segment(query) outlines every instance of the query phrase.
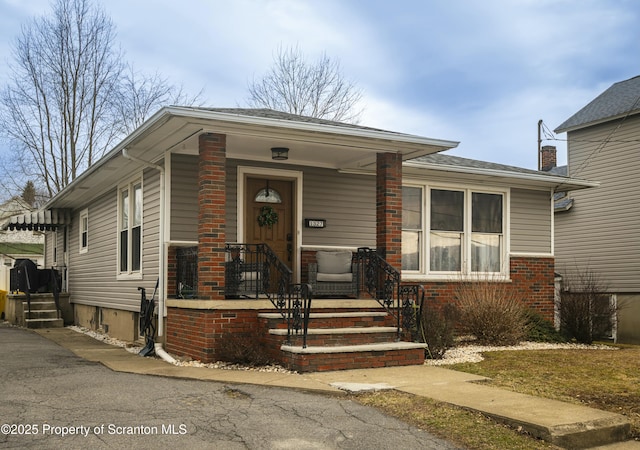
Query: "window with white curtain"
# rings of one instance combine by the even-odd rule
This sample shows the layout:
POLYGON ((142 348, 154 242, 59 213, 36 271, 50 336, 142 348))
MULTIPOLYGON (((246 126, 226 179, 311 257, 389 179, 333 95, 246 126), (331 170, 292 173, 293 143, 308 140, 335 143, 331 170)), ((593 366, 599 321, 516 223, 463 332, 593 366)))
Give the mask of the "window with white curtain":
POLYGON ((419 275, 448 276, 459 274, 502 273, 505 269, 505 212, 506 191, 498 192, 486 192, 480 189, 421 185, 403 185, 402 271, 419 275))

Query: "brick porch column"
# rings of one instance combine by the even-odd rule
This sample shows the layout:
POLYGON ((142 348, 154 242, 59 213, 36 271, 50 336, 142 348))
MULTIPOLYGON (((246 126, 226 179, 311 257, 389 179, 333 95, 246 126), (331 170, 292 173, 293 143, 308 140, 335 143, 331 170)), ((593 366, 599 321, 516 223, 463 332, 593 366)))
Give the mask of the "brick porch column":
POLYGON ((198 229, 198 298, 205 300, 217 300, 224 299, 224 249, 226 237, 225 230, 225 193, 226 135, 207 133, 199 135, 199 185, 198 202, 199 206, 198 229))
POLYGON ((401 270, 402 222, 402 158, 400 153, 378 153, 376 161, 377 165, 376 172, 376 239, 377 249, 396 270, 401 270))

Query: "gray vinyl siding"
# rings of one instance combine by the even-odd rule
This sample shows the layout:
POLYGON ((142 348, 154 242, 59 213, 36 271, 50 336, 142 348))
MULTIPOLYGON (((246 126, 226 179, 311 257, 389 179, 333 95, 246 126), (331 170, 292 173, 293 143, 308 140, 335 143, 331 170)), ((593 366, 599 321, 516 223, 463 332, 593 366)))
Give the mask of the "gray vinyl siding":
POLYGON ((511 240, 510 253, 545 254, 549 255, 552 251, 551 241, 552 237, 551 192, 519 189, 513 188, 511 192, 510 210, 511 240))
POLYGON ((326 219, 326 228, 320 229, 303 228, 302 245, 314 246, 319 245, 355 247, 376 247, 376 176, 342 174, 334 170, 322 169, 310 169, 304 173, 304 181, 303 218, 313 218, 326 219))
POLYGON ((640 138, 640 117, 632 116, 622 122, 616 121, 570 132, 568 136, 569 172, 570 176, 601 182, 599 187, 570 193, 575 205, 568 211, 556 214, 556 243, 557 267, 560 272, 577 268, 587 268, 600 276, 601 280, 608 285, 611 292, 640 292, 640 150, 638 142, 640 138))
POLYGON ((197 241, 198 225, 198 156, 176 154, 171 156, 171 202, 170 239, 174 241, 197 241))
MULTIPOLYGON (((302 218, 318 218, 326 220, 326 228, 318 229, 302 228, 302 239, 301 246, 327 246, 350 247, 368 246, 375 247, 375 235, 376 231, 375 176, 342 174, 335 170, 328 169, 277 165, 268 163, 259 165, 260 168, 271 167, 303 172, 303 181, 302 218)), ((237 198, 237 165, 248 167, 256 164, 245 161, 239 161, 227 161, 226 240, 233 243, 237 238, 237 222, 236 218, 237 198)))
POLYGON ((139 310, 140 295, 136 287, 142 286, 152 290, 158 276, 159 199, 159 176, 157 171, 149 170, 144 172, 143 185, 142 263, 143 279, 131 280, 117 280, 118 257, 117 204, 118 190, 115 188, 87 205, 89 222, 88 249, 87 253, 79 253, 79 215, 84 207, 74 211, 71 232, 69 238, 69 290, 72 302, 89 305, 134 311, 139 310))

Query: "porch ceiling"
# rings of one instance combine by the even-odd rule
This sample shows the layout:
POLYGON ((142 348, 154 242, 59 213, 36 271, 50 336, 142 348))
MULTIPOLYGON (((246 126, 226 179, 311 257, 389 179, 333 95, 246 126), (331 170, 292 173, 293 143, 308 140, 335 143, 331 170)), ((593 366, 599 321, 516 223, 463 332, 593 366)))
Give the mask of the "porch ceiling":
POLYGON ((139 154, 147 160, 159 159, 163 156, 156 152, 169 150, 175 153, 198 154, 198 135, 207 132, 227 135, 227 158, 257 161, 271 161, 270 148, 275 147, 289 147, 289 159, 279 163, 328 168, 343 170, 375 170, 376 153, 385 152, 400 152, 405 160, 455 147, 459 143, 388 132, 363 130, 355 128, 342 128, 333 126, 304 124, 288 121, 241 117, 237 115, 216 113, 209 117, 176 115, 171 117, 162 127, 161 132, 149 133, 128 149, 139 154))
POLYGON ((459 143, 360 127, 344 127, 214 112, 195 109, 170 107, 162 109, 98 162, 91 167, 50 201, 47 207, 72 208, 78 205, 90 189, 92 198, 114 188, 114 179, 122 179, 140 170, 141 164, 129 160, 121 155, 124 148, 136 158, 155 163, 161 162, 166 152, 191 154, 198 155, 198 136, 203 133, 223 134, 227 136, 227 158, 271 162, 270 148, 275 147, 289 147, 289 160, 279 162, 284 164, 370 172, 375 170, 376 154, 382 152, 398 152, 406 160, 456 147, 459 143))

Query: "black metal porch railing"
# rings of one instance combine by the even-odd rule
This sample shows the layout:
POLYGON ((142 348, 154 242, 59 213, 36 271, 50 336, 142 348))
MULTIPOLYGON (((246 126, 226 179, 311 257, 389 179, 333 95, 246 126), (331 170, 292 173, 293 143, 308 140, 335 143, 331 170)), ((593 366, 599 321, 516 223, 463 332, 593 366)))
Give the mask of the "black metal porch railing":
POLYGON ((302 332, 303 342, 303 347, 306 347, 309 315, 312 295, 310 284, 292 284, 293 275, 292 271, 276 254, 267 244, 237 244, 226 244, 225 251, 227 255, 225 265, 225 296, 229 298, 268 298, 281 315, 287 322, 287 341, 290 342, 291 336, 302 332))
POLYGON ((374 249, 362 247, 357 249, 357 258, 359 270, 359 288, 365 291, 390 313, 396 318, 397 338, 401 338, 402 333, 414 340, 419 339, 418 332, 419 319, 424 299, 424 288, 419 284, 402 284, 400 272, 392 266, 374 249))
MULTIPOLYGON (((292 270, 281 261, 272 249, 267 244, 256 244, 230 243, 225 245, 225 298, 268 298, 288 325, 287 339, 289 343, 292 335, 302 333, 303 347, 306 347, 309 315, 312 297, 311 286, 307 284, 292 284, 292 270)), ((198 247, 188 247, 176 249, 176 297, 181 298, 197 298, 198 272, 198 247)))

